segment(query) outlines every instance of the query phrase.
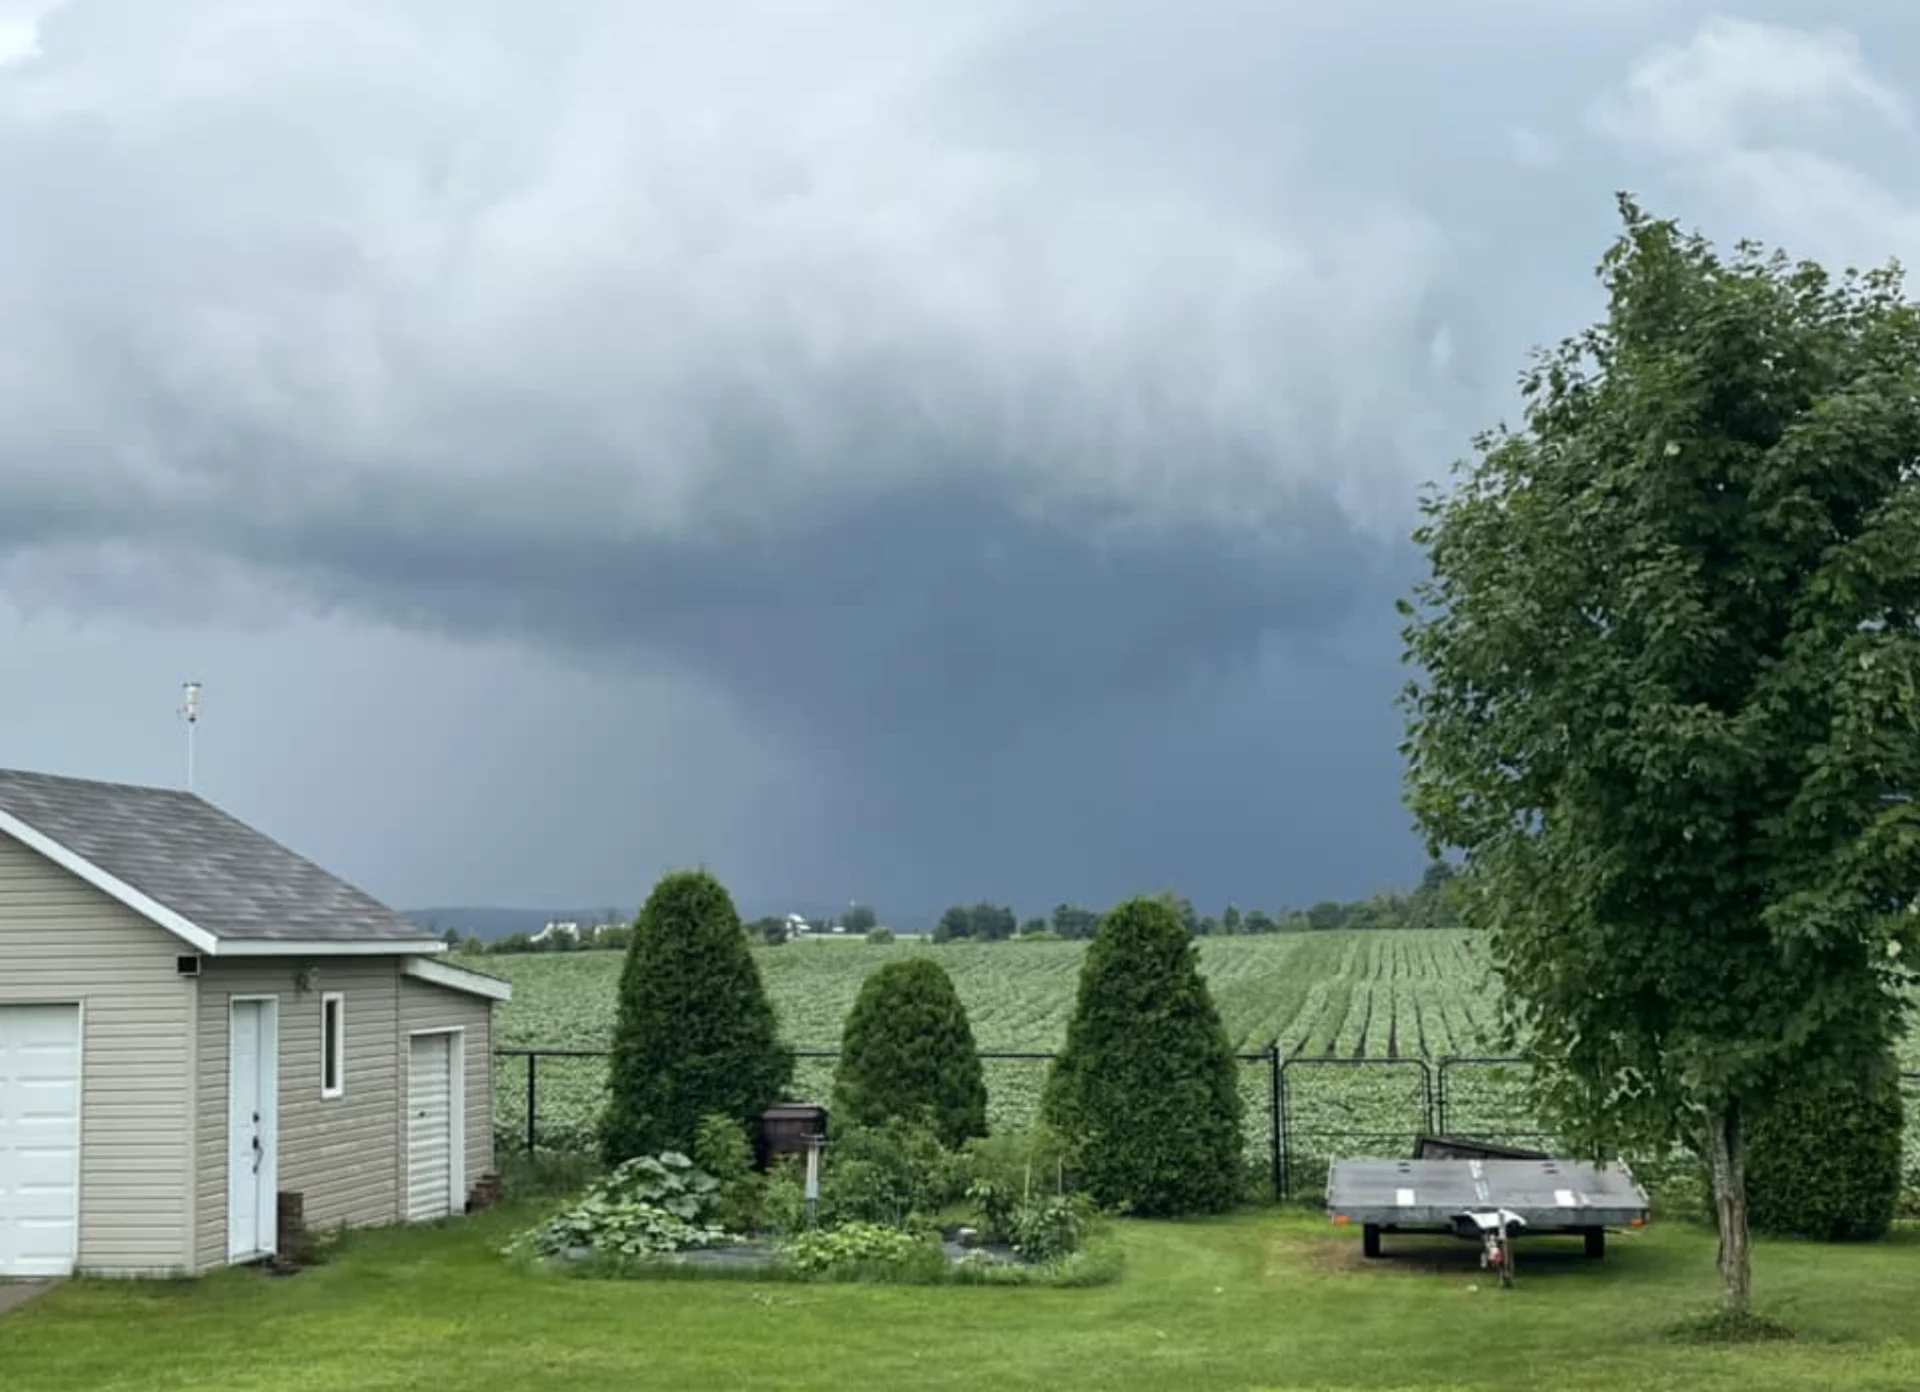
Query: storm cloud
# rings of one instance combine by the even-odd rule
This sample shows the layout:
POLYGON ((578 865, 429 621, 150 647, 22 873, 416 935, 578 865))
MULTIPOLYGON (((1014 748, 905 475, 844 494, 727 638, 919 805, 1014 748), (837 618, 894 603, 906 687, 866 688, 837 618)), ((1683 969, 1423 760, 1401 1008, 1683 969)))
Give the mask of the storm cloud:
MULTIPOLYGON (((922 910, 964 893, 1044 904, 1175 883, 1205 902, 1298 902, 1391 884, 1418 866, 1397 797, 1393 596, 1409 582, 1415 492, 1503 413, 1527 349, 1589 317, 1617 186, 1726 235, 1787 235, 1806 253, 1876 260, 1912 246, 1915 23, 1870 2, 1726 17, 1686 6, 1360 3, 1345 10, 1214 0, 1180 13, 1138 3, 717 3, 688 14, 586 0, 540 7, 427 0, 76 0, 0 11, 0 564, 23 658, 65 622, 191 634, 228 665, 208 686, 244 689, 267 636, 319 622, 339 671, 368 677, 399 632, 443 665, 494 654, 461 688, 463 739, 439 755, 311 747, 302 768, 384 770, 449 790, 512 764, 524 794, 581 784, 552 818, 494 810, 504 828, 341 826, 342 784, 296 793, 238 757, 210 790, 403 899, 634 900, 659 863, 706 858, 757 895, 861 896, 922 910), (578 723, 534 765, 502 751, 528 670, 574 686, 578 723), (501 846, 475 878, 458 839, 501 846), (597 778, 624 747, 639 783, 597 778)), ((152 777, 144 756, 78 728, 35 735, 9 760, 113 776, 152 777)), ((97 670, 163 693, 182 673, 118 667, 96 651, 97 670)))

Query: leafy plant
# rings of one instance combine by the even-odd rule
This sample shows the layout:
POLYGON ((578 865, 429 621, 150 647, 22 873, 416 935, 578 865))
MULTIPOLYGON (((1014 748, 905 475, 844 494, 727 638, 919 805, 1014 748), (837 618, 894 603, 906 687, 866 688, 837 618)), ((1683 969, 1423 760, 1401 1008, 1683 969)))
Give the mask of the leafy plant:
POLYGON ((1233 1051, 1198 967, 1192 937, 1173 904, 1160 898, 1124 902, 1104 918, 1086 955, 1065 1046, 1048 1081, 1044 1115, 1072 1144, 1083 1187, 1100 1205, 1148 1217, 1213 1212, 1233 1206, 1239 1196, 1242 1103, 1233 1051))
POLYGON ((943 967, 929 956, 918 956, 887 962, 865 978, 845 1023, 832 1098, 834 1124, 868 1128, 895 1120, 925 1121, 943 1145, 955 1148, 971 1137, 986 1135, 986 1087, 968 1015, 943 967))
POLYGON ((904 1229, 926 1224, 939 1209, 962 1193, 966 1179, 959 1159, 944 1149, 928 1127, 894 1119, 879 1126, 847 1128, 828 1147, 822 1172, 821 1221, 835 1226, 851 1222, 876 1224, 904 1229))
POLYGON ((880 1224, 855 1221, 804 1232, 787 1241, 783 1249, 784 1257, 795 1269, 808 1274, 885 1277, 910 1264, 925 1264, 929 1255, 937 1262, 944 1261, 928 1237, 880 1224))
POLYGON ((698 1168, 683 1154, 669 1152, 656 1156, 636 1157, 618 1166, 574 1204, 517 1238, 507 1249, 511 1254, 529 1251, 541 1257, 563 1256, 583 1250, 604 1256, 642 1258, 727 1242, 730 1236, 713 1219, 719 1196, 720 1182, 698 1168))
POLYGON ((1044 1263, 1056 1262, 1080 1248, 1095 1217, 1094 1205, 1085 1196, 1068 1193, 1065 1187, 1065 1152, 1059 1138, 1041 1122, 1025 1131, 975 1142, 963 1157, 970 1178, 965 1197, 973 1205, 982 1235, 990 1242, 1007 1242, 1025 1260, 1044 1263))
POLYGON ((762 1205, 765 1226, 775 1232, 791 1234, 801 1231, 808 1225, 802 1163, 796 1156, 781 1156, 770 1168, 764 1178, 762 1205))
POLYGON ((731 1232, 756 1232, 766 1224, 765 1200, 766 1180, 753 1168, 753 1152, 746 1128, 733 1118, 714 1113, 701 1121, 693 1156, 696 1166, 714 1177, 719 1186, 717 1208, 718 1222, 731 1232))
POLYGON ((1015 1206, 1010 1215, 1008 1239, 1014 1251, 1026 1260, 1043 1263, 1055 1263, 1079 1250, 1093 1217, 1091 1205, 1083 1196, 1055 1193, 1034 1196, 1015 1206))
POLYGON ((1078 1250, 1095 1215, 1091 1203, 1085 1197, 1057 1192, 1017 1193, 988 1179, 979 1179, 969 1186, 967 1197, 975 1206, 984 1238, 1005 1243, 1027 1261, 1053 1263, 1078 1250))
POLYGON ((660 1150, 687 1150, 694 1145, 702 1118, 717 1113, 748 1124, 778 1098, 792 1077, 793 1052, 778 1040, 776 1020, 729 892, 707 872, 674 872, 658 881, 639 917, 619 981, 619 1004, 609 1074, 610 1097, 600 1126, 603 1155, 609 1164, 660 1150))

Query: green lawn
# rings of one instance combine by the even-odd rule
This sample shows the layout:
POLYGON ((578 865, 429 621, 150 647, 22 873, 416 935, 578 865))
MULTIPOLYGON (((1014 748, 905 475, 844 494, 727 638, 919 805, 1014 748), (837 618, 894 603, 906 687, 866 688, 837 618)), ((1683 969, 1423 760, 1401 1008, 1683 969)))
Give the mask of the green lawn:
POLYGON ((72 1283, 0 1320, 0 1388, 55 1392, 432 1389, 462 1392, 616 1389, 851 1388, 1417 1388, 1716 1389, 1920 1387, 1920 1230, 1864 1250, 1763 1243, 1756 1268, 1763 1305, 1801 1331, 1794 1344, 1726 1349, 1673 1345, 1658 1330, 1711 1295, 1713 1238, 1683 1226, 1616 1238, 1604 1263, 1587 1264, 1573 1241, 1522 1248, 1521 1285, 1510 1292, 1482 1283, 1466 1244, 1425 1244, 1431 1256, 1362 1264, 1356 1235, 1337 1234, 1316 1216, 1253 1211, 1216 1222, 1126 1225, 1127 1272, 1119 1284, 1086 1290, 811 1286, 728 1282, 600 1282, 519 1276, 492 1254, 500 1240, 528 1215, 504 1210, 439 1230, 360 1234, 331 1262, 286 1279, 233 1271, 190 1284, 72 1283))

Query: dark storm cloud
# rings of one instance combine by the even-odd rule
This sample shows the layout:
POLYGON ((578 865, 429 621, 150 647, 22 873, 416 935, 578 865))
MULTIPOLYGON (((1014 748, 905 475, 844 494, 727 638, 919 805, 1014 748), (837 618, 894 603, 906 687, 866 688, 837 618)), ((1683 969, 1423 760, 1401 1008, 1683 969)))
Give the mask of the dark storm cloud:
MULTIPOLYGON (((1203 881, 1244 896, 1357 892, 1409 865, 1393 765, 1394 595, 1407 585, 1414 492, 1503 410, 1526 348, 1585 317, 1615 184, 1646 182, 1805 220, 1810 185, 1864 226, 1902 227, 1901 200, 1775 136, 1859 119, 1904 151, 1905 109, 1840 40, 1653 3, 1211 4, 717 4, 681 13, 594 0, 539 7, 443 0, 68 0, 39 29, 40 57, 0 68, 0 576, 15 601, 253 624, 275 603, 464 639, 506 637, 588 668, 694 674, 826 770, 819 805, 847 829, 812 841, 825 877, 943 885, 1004 874, 1004 893, 1105 893, 1123 880, 1203 881)), ((23 32, 0 5, 0 64, 23 32)))
POLYGON ((691 667, 722 679, 798 733, 889 752, 981 741, 1117 696, 1178 686, 1197 670, 1248 667, 1268 634, 1327 632, 1346 620, 1404 501, 1409 443, 1434 441, 1434 407, 1456 389, 1427 353, 1440 325, 1426 274, 1437 250, 1420 217, 1392 208, 1320 217, 1283 236, 1217 203, 1098 183, 1093 171, 937 131, 965 63, 1022 32, 988 15, 978 32, 908 34, 873 6, 845 5, 852 57, 810 40, 819 72, 715 54, 725 17, 638 28, 607 7, 574 6, 571 45, 517 52, 510 10, 464 19, 443 8, 195 5, 126 39, 127 11, 79 0, 47 27, 46 57, 20 81, 0 163, 37 213, 0 242, 32 275, 16 306, 39 346, 19 374, 38 401, 8 422, 15 547, 97 539, 241 559, 317 602, 458 633, 518 635, 556 649, 691 667), (674 49, 772 80, 776 90, 700 87, 672 76, 674 49), (776 98, 809 102, 793 131, 769 123, 776 98))

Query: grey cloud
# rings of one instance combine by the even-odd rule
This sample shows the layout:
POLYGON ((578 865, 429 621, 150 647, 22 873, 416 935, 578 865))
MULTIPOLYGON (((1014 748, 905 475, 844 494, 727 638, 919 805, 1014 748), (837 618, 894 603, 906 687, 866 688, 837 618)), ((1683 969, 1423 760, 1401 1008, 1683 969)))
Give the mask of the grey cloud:
MULTIPOLYGON (((614 18, 614 6, 574 5, 574 48, 508 55, 517 10, 461 16, 448 7, 190 6, 132 13, 76 0, 48 26, 46 59, 19 79, 0 156, 35 212, 6 248, 33 266, 35 288, 15 326, 36 336, 7 422, 18 543, 136 539, 219 552, 298 582, 311 596, 466 632, 517 631, 565 646, 650 650, 724 675, 749 691, 811 654, 842 674, 823 686, 819 714, 886 701, 927 710, 946 683, 1009 683, 986 704, 1082 703, 1107 679, 1155 681, 1193 662, 1243 658, 1268 629, 1325 625, 1353 601, 1347 578, 1403 518, 1408 455, 1439 438, 1436 409, 1455 391, 1427 358, 1432 231, 1406 209, 1308 216, 1285 237, 1226 205, 1099 186, 1089 170, 931 131, 965 35, 928 40, 879 25, 888 78, 815 87, 765 54, 723 63, 704 79, 769 77, 772 90, 704 86, 675 75, 672 48, 715 62, 722 18, 651 34, 614 18), (811 100, 792 128, 770 123, 779 98, 811 100), (989 674, 1032 668, 1025 696, 1010 681, 989 674)), ((816 36, 802 56, 866 71, 816 36)), ((849 22, 872 26, 880 10, 848 5, 849 22)))
MULTIPOLYGON (((825 874, 857 878, 882 856, 906 886, 1003 868, 1042 894, 1046 855, 1089 896, 1127 874, 1262 884, 1317 870, 1357 893, 1401 835, 1392 752, 1392 592, 1406 581, 1413 493, 1503 409, 1526 347, 1584 318, 1618 183, 1756 201, 1756 165, 1697 167, 1746 126, 1767 54, 1714 45, 1704 4, 1281 4, 972 6, 726 3, 668 16, 602 0, 558 3, 69 0, 41 25, 42 58, 0 69, 0 383, 0 576, 20 602, 262 625, 276 604, 472 641, 503 639, 589 669, 673 673, 731 695, 755 727, 820 761, 821 801, 848 829, 810 843, 825 874), (1611 101, 1669 131, 1653 152, 1586 118, 1611 101), (1281 829, 1296 842, 1279 868, 1246 869, 1281 829), (1646 65, 1659 44, 1694 45, 1679 69, 1646 65)), ((1829 20, 1896 37, 1898 21, 1864 2, 1829 20)))

